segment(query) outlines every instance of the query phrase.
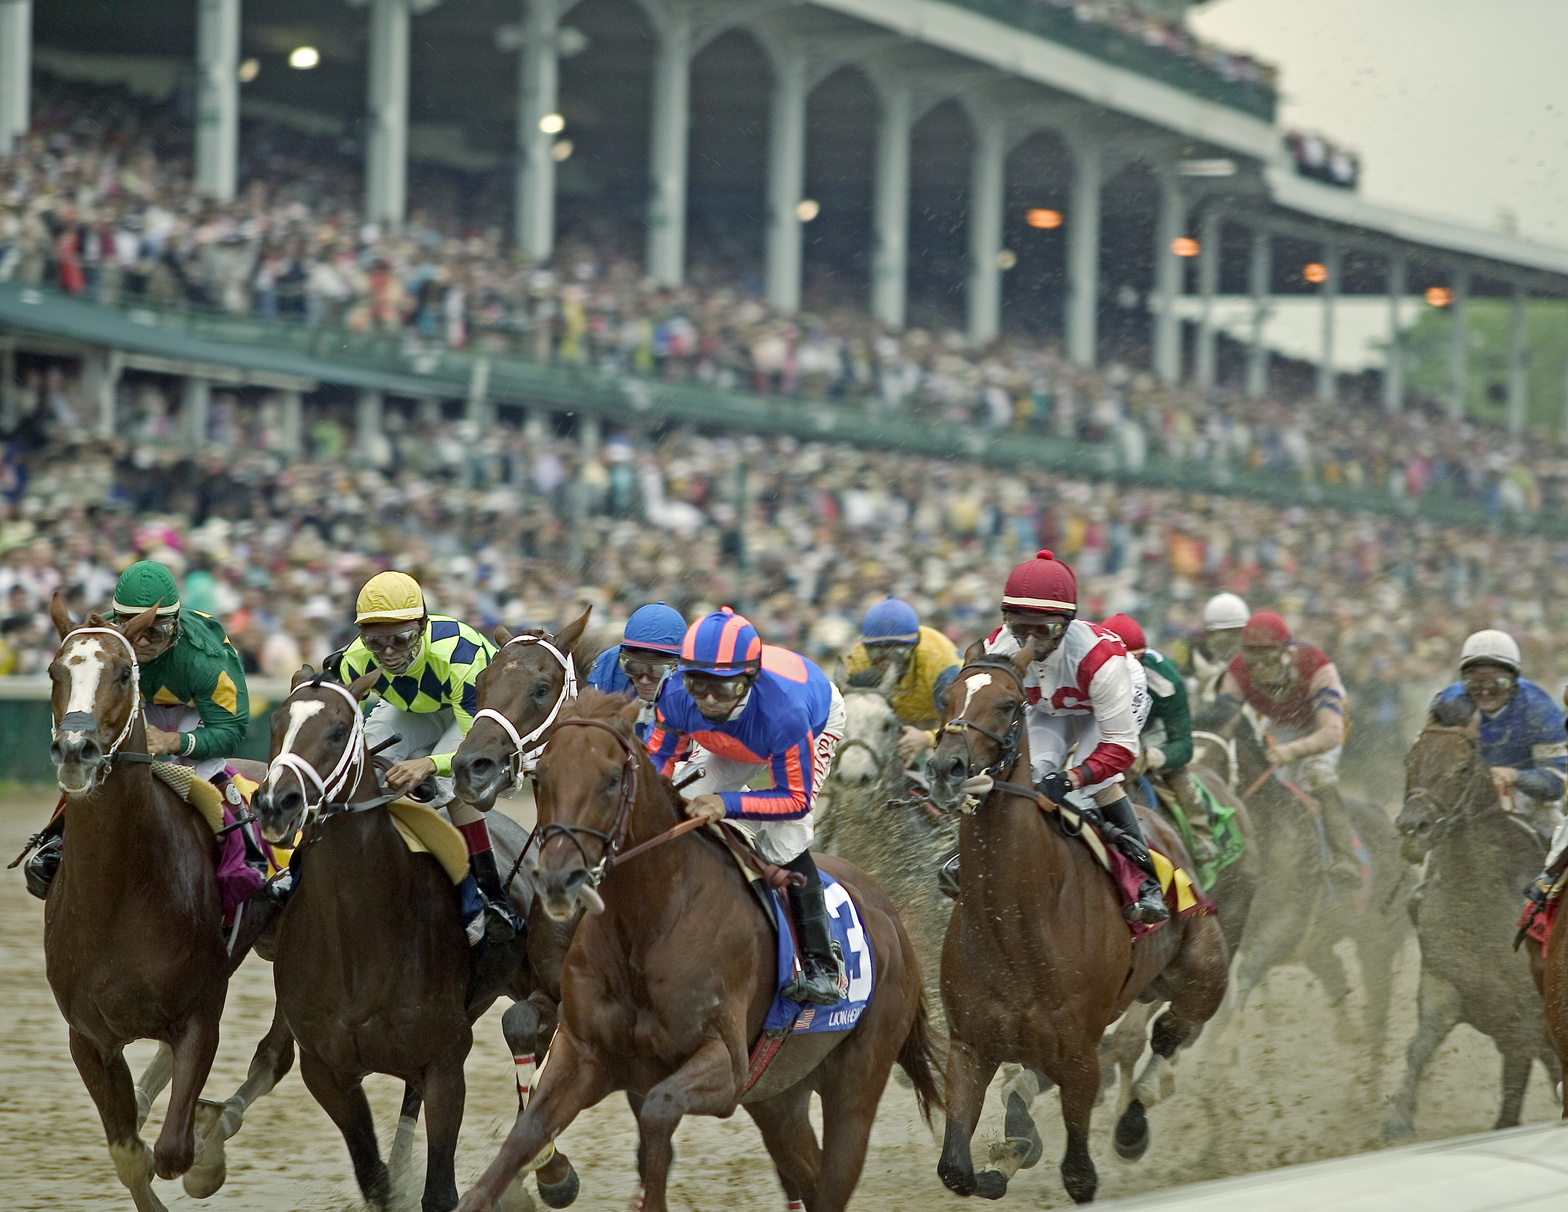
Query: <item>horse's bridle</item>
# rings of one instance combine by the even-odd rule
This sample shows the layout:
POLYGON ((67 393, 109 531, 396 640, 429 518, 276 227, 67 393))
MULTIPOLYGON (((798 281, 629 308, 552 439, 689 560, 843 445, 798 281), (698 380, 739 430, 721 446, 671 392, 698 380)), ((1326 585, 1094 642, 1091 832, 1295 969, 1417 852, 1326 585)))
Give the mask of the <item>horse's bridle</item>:
POLYGON ((620 797, 613 826, 608 832, 587 826, 553 822, 537 825, 530 843, 536 839, 541 853, 547 843, 557 837, 565 837, 571 841, 589 868, 589 886, 596 890, 609 867, 613 865, 626 837, 638 790, 637 751, 621 732, 607 722, 596 719, 578 717, 562 720, 555 728, 580 727, 598 729, 613 737, 624 756, 620 797), (591 862, 582 840, 583 835, 601 842, 601 852, 597 863, 591 862))
POLYGON ((1195 741, 1200 740, 1218 745, 1224 753, 1227 761, 1226 782, 1234 791, 1239 775, 1239 764, 1237 754, 1237 743, 1234 736, 1227 738, 1215 732, 1194 729, 1191 735, 1195 741))
MULTIPOLYGON (((1403 803, 1408 806, 1412 801, 1425 801, 1440 811, 1432 820, 1432 826, 1427 838, 1422 839, 1429 850, 1439 842, 1495 814, 1507 815, 1499 797, 1476 811, 1451 813, 1445 811, 1449 806, 1427 787, 1418 786, 1406 791, 1403 803)), ((1433 724, 1423 728, 1418 740, 1431 732, 1458 735, 1465 739, 1479 763, 1479 771, 1485 778, 1488 786, 1492 786, 1489 770, 1478 740, 1464 728, 1433 724)), ((1472 782, 1479 786, 1480 777, 1473 777, 1472 782)))
MULTIPOLYGON (((1023 678, 1008 660, 1002 658, 967 664, 960 669, 957 680, 970 670, 1004 672, 1014 681, 1019 693, 1019 701, 1006 734, 999 734, 962 717, 941 724, 937 730, 938 740, 947 733, 964 736, 966 750, 965 761, 970 776, 983 775, 993 777, 996 787, 1006 787, 1002 777, 1011 773, 1017 762, 1022 741, 1027 699, 1023 678), (970 732, 978 733, 998 746, 999 751, 995 761, 978 772, 973 771, 968 736, 970 732)), ((1031 789, 1027 794, 1032 798, 1035 794, 1031 789)))
MULTIPOLYGON (((120 756, 120 749, 129 738, 137 721, 143 715, 140 686, 139 663, 132 640, 116 628, 103 626, 88 626, 74 629, 65 636, 61 643, 61 648, 74 637, 84 635, 112 635, 125 646, 131 665, 131 686, 132 707, 119 734, 104 752, 97 765, 100 778, 106 777, 111 773, 115 759, 120 756)), ((130 760, 154 761, 152 755, 128 754, 123 756, 130 760)), ((66 713, 54 725, 53 731, 57 734, 72 713, 66 713)), ((61 791, 68 790, 60 784, 61 791)))
POLYGON ((516 726, 504 714, 491 708, 482 708, 472 717, 476 723, 480 718, 492 720, 505 732, 513 746, 508 762, 508 772, 513 788, 519 786, 524 775, 531 772, 536 759, 535 752, 543 747, 542 737, 555 722, 564 703, 578 695, 578 679, 574 661, 571 653, 564 653, 547 638, 533 635, 521 635, 511 638, 503 648, 514 644, 537 645, 554 657, 564 671, 563 687, 543 721, 527 734, 520 734, 516 726))
POLYGON ((365 760, 365 719, 358 702, 347 688, 332 680, 313 680, 296 689, 329 689, 343 696, 350 706, 353 721, 350 735, 336 764, 326 776, 322 776, 313 764, 291 750, 282 751, 268 764, 267 787, 269 795, 275 794, 277 781, 281 772, 291 773, 298 781, 306 803, 300 823, 301 831, 314 814, 339 806, 348 807, 340 797, 357 785, 363 773, 365 760))

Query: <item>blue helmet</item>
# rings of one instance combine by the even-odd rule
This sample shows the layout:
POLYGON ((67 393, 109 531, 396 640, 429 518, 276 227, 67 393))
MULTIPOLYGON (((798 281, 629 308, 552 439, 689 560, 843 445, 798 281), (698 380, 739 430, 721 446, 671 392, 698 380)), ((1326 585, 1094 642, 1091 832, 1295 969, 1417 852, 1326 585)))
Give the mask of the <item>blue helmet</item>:
POLYGON ((631 647, 675 654, 680 652, 686 629, 686 622, 680 613, 662 602, 646 604, 633 612, 626 625, 622 643, 631 647))
POLYGON ((919 642, 919 623, 916 611, 910 604, 900 599, 889 597, 871 607, 865 615, 862 626, 861 642, 868 645, 881 644, 896 644, 913 645, 919 642))
POLYGON ((757 671, 761 666, 761 640, 752 624, 728 606, 719 611, 711 613, 694 623, 685 634, 679 665, 680 670, 720 676, 734 676, 757 671))

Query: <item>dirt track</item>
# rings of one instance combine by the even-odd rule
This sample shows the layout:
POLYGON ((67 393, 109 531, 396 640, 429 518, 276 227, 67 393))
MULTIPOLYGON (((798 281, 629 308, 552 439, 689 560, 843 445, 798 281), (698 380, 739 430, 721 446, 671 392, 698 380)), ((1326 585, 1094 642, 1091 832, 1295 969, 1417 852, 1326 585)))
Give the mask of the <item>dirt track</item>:
MULTIPOLYGON (((1110 1103, 1096 1115, 1094 1148, 1103 1197, 1375 1148, 1389 1094, 1402 1072, 1403 1045, 1413 1029, 1416 955, 1413 945, 1401 961, 1388 1064, 1369 1075, 1357 1028, 1348 1028, 1302 969, 1283 969, 1265 984, 1225 1042, 1204 1038, 1178 1068, 1178 1095, 1152 1111, 1153 1144, 1144 1162, 1123 1164, 1110 1147, 1110 1103)), ((0 1053, 0 1136, 10 1172, 4 1203, 10 1208, 130 1209, 130 1199, 113 1177, 95 1111, 69 1060, 65 1029, 43 977, 42 905, 27 895, 18 870, 0 880, 0 1053)), ((304 1091, 296 1072, 249 1114, 243 1132, 229 1144, 229 1184, 206 1206, 244 1212, 361 1209, 339 1133, 304 1091)), ((743 1113, 730 1121, 691 1120, 679 1131, 671 1206, 696 1210, 775 1208, 783 1202, 756 1131, 743 1113)), ((919 1212, 957 1206, 936 1178, 937 1144, 916 1118, 909 1093, 889 1084, 856 1200, 857 1207, 919 1212)), ((1498 1060, 1490 1042, 1462 1027, 1435 1060, 1424 1083, 1417 1125, 1421 1139, 1440 1138, 1490 1127, 1498 1106, 1498 1060)), ((488 1162, 515 1109, 510 1060, 496 1010, 479 1024, 468 1068, 468 1113, 457 1160, 460 1186, 472 1181, 488 1162)), ((583 1178, 581 1210, 625 1209, 635 1184, 634 1125, 618 1098, 588 1112, 561 1139, 583 1178)), ((271 969, 252 957, 231 985, 221 1048, 207 1094, 225 1098, 242 1079, 252 1050, 271 1018, 271 969)), ((1054 1164, 1062 1142, 1059 1118, 1049 1098, 1039 1104, 1047 1161, 1015 1178, 1007 1202, 1029 1208, 1067 1204, 1054 1164)), ((0 800, 0 852, 7 862, 47 814, 53 797, 15 794, 0 800)), ((389 1079, 367 1081, 385 1148, 395 1119, 399 1091, 389 1079)), ((1538 1066, 1525 1105, 1526 1121, 1554 1118, 1559 1112, 1538 1066)), ((994 1098, 977 1136, 977 1155, 1001 1130, 994 1098)), ((199 1207, 174 1183, 159 1183, 160 1195, 171 1209, 199 1207)), ((145 1063, 152 1047, 141 1044, 131 1055, 133 1070, 145 1063)), ((405 1207, 418 1208, 417 1189, 404 1193, 405 1207)), ((160 1110, 143 1131, 152 1140, 160 1110)))

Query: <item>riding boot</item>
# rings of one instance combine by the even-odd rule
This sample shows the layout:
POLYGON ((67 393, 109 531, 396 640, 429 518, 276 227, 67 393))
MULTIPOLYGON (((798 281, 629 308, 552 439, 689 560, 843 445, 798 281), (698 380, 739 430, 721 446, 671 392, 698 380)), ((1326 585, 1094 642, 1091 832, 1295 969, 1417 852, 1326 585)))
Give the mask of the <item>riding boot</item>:
POLYGON ((1188 823, 1192 841, 1192 858, 1199 866, 1211 863, 1219 856, 1206 801, 1191 772, 1183 767, 1163 772, 1166 783, 1175 794, 1188 823))
POLYGON ((525 930, 525 924, 515 913, 503 888, 493 849, 469 854, 470 869, 484 904, 484 936, 493 945, 504 944, 525 930))
POLYGON ((58 871, 63 854, 63 835, 66 815, 61 811, 56 814, 38 835, 37 849, 27 860, 24 867, 24 879, 28 892, 42 900, 47 898, 49 889, 58 871))
POLYGON ((780 993, 788 1000, 830 1006, 841 1000, 840 966, 837 950, 832 941, 823 886, 809 849, 784 866, 787 870, 805 877, 806 883, 801 887, 788 886, 788 898, 799 935, 802 969, 780 993))
POLYGON ((1136 900, 1124 906, 1122 912, 1127 921, 1152 924, 1168 920, 1170 914, 1159 885, 1157 874, 1132 803, 1125 795, 1099 809, 1104 818, 1120 832, 1113 845, 1144 875, 1136 900))
POLYGON ((1330 858, 1326 873, 1332 882, 1352 887, 1359 886, 1362 881, 1361 865, 1355 854, 1354 834, 1345 805, 1336 784, 1328 783, 1312 789, 1311 793, 1318 803, 1330 853, 1330 858))

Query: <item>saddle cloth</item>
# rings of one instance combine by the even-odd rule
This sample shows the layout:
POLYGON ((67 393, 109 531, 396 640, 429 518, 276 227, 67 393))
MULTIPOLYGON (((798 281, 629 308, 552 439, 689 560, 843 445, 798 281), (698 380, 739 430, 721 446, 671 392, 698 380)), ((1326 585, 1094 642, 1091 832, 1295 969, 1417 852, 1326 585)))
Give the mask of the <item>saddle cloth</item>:
MULTIPOLYGON (((794 1002, 777 993, 764 1022, 764 1032, 789 1027, 794 1034, 848 1031, 857 1024, 871 996, 874 985, 874 958, 856 906, 845 887, 826 872, 820 872, 828 912, 831 935, 841 955, 840 1001, 832 1007, 794 1002)), ((777 943, 777 989, 782 990, 793 978, 799 967, 790 912, 782 894, 770 892, 777 943)))
MULTIPOLYGON (((278 862, 255 829, 254 822, 234 827, 236 816, 215 785, 195 775, 190 767, 173 763, 153 762, 151 771, 195 810, 216 835, 219 851, 215 874, 219 888, 224 924, 232 924, 239 907, 246 903, 263 885, 267 876, 249 861, 250 853, 264 854, 275 873, 278 862), (247 847, 247 834, 254 845, 247 847)), ((230 778, 241 794, 247 814, 250 797, 258 785, 230 769, 230 778)))
MULTIPOLYGON (((1194 783, 1204 800, 1217 853, 1215 860, 1206 864, 1196 864, 1199 885, 1205 892, 1213 886, 1220 872, 1238 860, 1246 850, 1246 838, 1236 821, 1236 809, 1219 802, 1210 789, 1194 777, 1194 783)), ((1191 827, 1176 794, 1162 783, 1156 783, 1145 776, 1141 779, 1149 804, 1161 804, 1175 824, 1190 853, 1193 843, 1191 827)))
MULTIPOLYGON (((1549 892, 1544 906, 1539 906, 1532 900, 1527 898, 1517 925, 1525 937, 1531 938, 1541 946, 1543 957, 1547 953, 1556 918, 1558 914, 1565 888, 1568 884, 1568 870, 1558 876, 1549 892)), ((1520 940, 1516 939, 1515 945, 1516 949, 1520 940)))

